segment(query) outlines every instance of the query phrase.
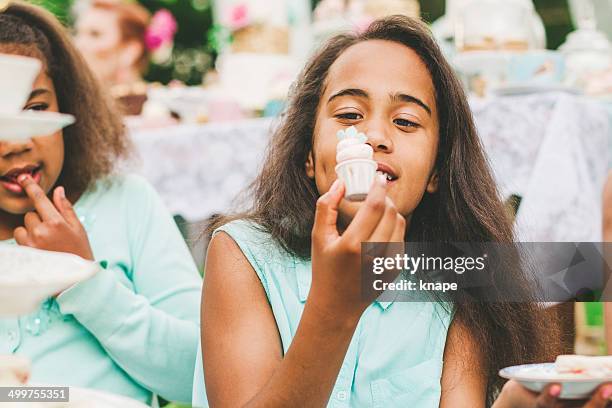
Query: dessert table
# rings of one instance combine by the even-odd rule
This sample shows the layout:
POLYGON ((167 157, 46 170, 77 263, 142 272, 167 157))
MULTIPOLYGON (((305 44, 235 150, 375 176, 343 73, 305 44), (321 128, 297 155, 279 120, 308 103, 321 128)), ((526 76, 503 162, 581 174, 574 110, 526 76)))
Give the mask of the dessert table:
MULTIPOLYGON (((608 168, 610 125, 608 114, 602 105, 582 97, 563 93, 538 93, 534 94, 470 100, 477 127, 503 197, 515 194, 523 198, 516 217, 521 240, 542 241, 601 241, 601 194, 608 168)), ((192 222, 206 219, 212 215, 232 209, 234 200, 256 175, 261 164, 274 120, 258 119, 246 121, 173 127, 155 130, 132 131, 131 135, 140 159, 132 168, 149 180, 158 191, 171 211, 192 222)))

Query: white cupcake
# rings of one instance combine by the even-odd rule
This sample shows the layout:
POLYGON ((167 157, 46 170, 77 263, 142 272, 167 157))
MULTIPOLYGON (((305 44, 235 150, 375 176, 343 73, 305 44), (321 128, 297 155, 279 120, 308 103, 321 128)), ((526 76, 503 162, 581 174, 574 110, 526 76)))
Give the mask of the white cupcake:
POLYGON ((17 355, 0 355, 0 386, 21 386, 26 384, 30 375, 31 368, 30 367, 30 362, 27 358, 17 355))
POLYGON ((373 151, 372 147, 366 144, 367 138, 365 134, 359 133, 355 127, 351 126, 345 130, 338 131, 337 136, 340 140, 337 146, 337 154, 336 158, 337 164, 335 168, 338 178, 342 180, 345 184, 346 189, 345 198, 350 201, 361 201, 365 199, 376 175, 377 164, 373 159, 373 151))

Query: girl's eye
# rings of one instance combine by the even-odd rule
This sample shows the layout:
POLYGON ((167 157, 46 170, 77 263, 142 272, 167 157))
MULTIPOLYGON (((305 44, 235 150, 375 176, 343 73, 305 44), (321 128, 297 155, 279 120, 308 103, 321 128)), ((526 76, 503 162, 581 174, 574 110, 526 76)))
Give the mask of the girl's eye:
POLYGON ((358 113, 354 112, 349 112, 345 113, 337 114, 335 117, 339 119, 350 120, 357 120, 363 117, 362 116, 362 115, 358 113))
POLYGON ((25 110, 42 111, 44 111, 48 109, 48 104, 44 103, 37 103, 39 104, 34 104, 26 107, 25 110))
POLYGON ((396 118, 398 119, 394 119, 394 123, 399 126, 404 127, 417 128, 421 126, 417 123, 406 119, 400 118, 396 118))

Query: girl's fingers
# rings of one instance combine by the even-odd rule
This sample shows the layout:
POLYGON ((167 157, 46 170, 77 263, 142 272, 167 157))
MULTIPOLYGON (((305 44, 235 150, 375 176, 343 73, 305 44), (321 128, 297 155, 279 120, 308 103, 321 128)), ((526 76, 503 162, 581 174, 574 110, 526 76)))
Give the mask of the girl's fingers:
POLYGON ((396 218, 397 212, 395 207, 392 201, 389 197, 386 197, 385 210, 383 215, 375 229, 373 234, 368 238, 367 242, 389 242, 395 228, 396 218))
POLYGON ((344 195, 344 185, 341 180, 337 179, 331 186, 329 191, 321 196, 317 201, 314 223, 312 233, 313 242, 317 242, 319 240, 324 240, 330 237, 335 238, 339 237, 336 224, 338 215, 338 207, 344 195))
POLYGON ((36 212, 29 212, 25 214, 24 219, 24 225, 27 231, 32 231, 39 226, 42 222, 40 218, 36 212))
POLYGON ((25 191, 28 196, 33 202, 37 212, 43 221, 54 220, 60 220, 62 217, 53 204, 48 198, 42 189, 32 178, 32 177, 26 174, 23 174, 18 177, 18 181, 25 191))
POLYGON ((493 408, 536 408, 536 399, 538 398, 538 394, 528 390, 514 380, 509 380, 503 387, 501 392, 492 407, 493 408))
POLYGON ((369 240, 379 223, 384 214, 386 207, 386 181, 377 175, 374 181, 365 201, 361 205, 354 218, 344 233, 342 238, 348 242, 357 243, 365 242, 369 240))
POLYGON ((60 186, 54 190, 53 199, 55 206, 66 221, 70 224, 74 226, 80 224, 80 222, 76 213, 73 208, 72 203, 67 199, 65 195, 65 191, 64 187, 60 186))
POLYGON ((404 217, 400 214, 396 213, 395 223, 394 225, 394 229, 389 242, 404 242, 405 237, 406 225, 406 221, 404 217))
POLYGON ((557 407, 558 398, 561 392, 561 385, 557 384, 548 384, 542 391, 537 398, 536 403, 536 408, 553 408, 557 407))
POLYGON ((610 401, 612 397, 612 383, 601 385, 592 396, 589 401, 585 404, 583 408, 605 408, 610 401))
POLYGON ((26 246, 33 246, 30 239, 29 238, 27 231, 24 227, 19 227, 14 230, 14 236, 15 240, 19 245, 26 246))

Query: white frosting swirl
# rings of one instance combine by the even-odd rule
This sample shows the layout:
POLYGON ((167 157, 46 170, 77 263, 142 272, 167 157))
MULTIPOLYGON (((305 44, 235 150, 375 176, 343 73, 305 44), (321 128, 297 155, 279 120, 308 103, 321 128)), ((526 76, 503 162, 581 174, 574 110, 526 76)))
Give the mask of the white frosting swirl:
POLYGON ((339 131, 337 136, 341 139, 337 146, 337 151, 336 160, 338 164, 347 160, 360 159, 373 159, 373 151, 372 147, 365 143, 367 141, 367 137, 362 133, 358 133, 355 127, 352 126, 345 131, 339 131))

